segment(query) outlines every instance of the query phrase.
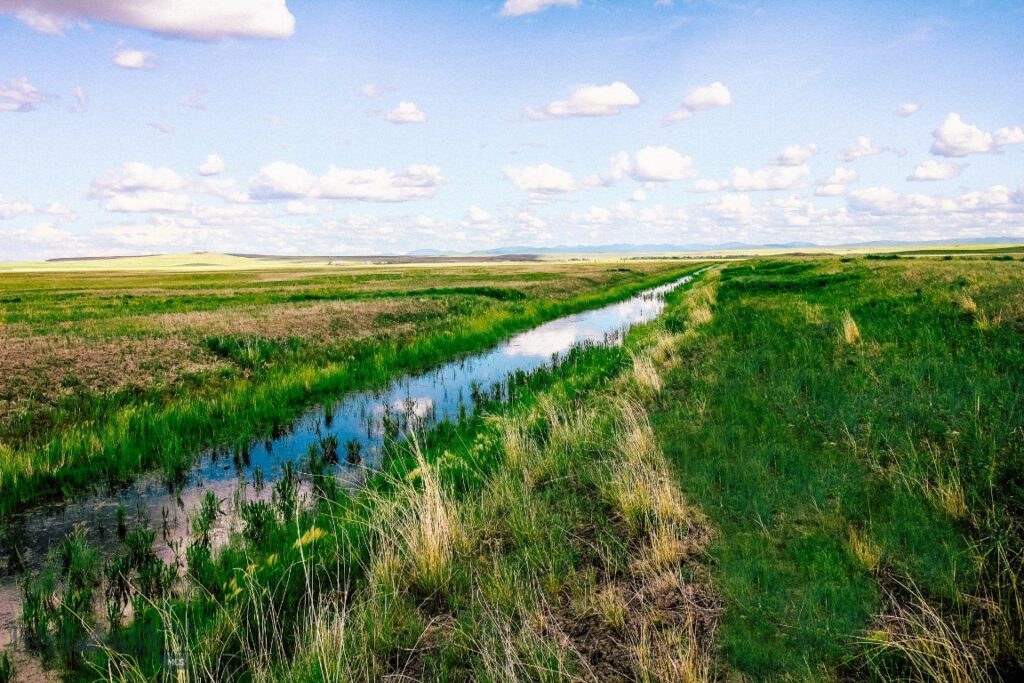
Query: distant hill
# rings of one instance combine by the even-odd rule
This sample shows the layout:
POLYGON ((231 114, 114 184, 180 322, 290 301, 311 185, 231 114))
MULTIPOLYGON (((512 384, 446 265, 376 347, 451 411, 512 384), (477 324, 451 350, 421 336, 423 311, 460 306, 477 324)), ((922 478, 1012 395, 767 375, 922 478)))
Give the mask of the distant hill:
POLYGON ((561 245, 551 247, 520 245, 468 252, 447 252, 435 249, 423 249, 410 252, 409 256, 433 256, 460 253, 471 255, 554 254, 635 253, 659 253, 750 250, 771 249, 807 249, 891 247, 918 247, 963 245, 1024 244, 1024 237, 996 236, 969 239, 959 238, 914 241, 910 240, 882 240, 826 245, 803 241, 757 244, 741 242, 729 242, 713 244, 701 243, 674 244, 668 243, 645 244, 561 245))

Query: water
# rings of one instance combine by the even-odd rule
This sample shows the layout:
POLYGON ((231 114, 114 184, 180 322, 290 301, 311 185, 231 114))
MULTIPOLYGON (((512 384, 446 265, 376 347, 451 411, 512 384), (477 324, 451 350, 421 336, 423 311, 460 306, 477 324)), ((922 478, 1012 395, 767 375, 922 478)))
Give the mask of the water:
MULTIPOLYGON (((217 531, 221 539, 237 521, 232 513, 236 495, 244 487, 248 500, 269 496, 270 485, 280 476, 283 463, 291 461, 299 467, 310 446, 329 435, 337 436, 341 462, 335 469, 343 485, 357 488, 378 465, 387 430, 403 431, 410 422, 423 429, 444 420, 454 422, 475 410, 474 396, 496 387, 502 391, 510 374, 550 367, 574 348, 585 344, 619 344, 629 327, 654 320, 665 307, 664 295, 693 278, 687 276, 617 303, 558 319, 516 335, 488 351, 449 362, 432 371, 395 379, 383 390, 352 393, 331 404, 314 407, 301 416, 287 432, 251 446, 246 455, 209 451, 200 458, 181 486, 172 491, 158 474, 145 475, 122 489, 97 491, 76 500, 37 507, 12 517, 9 524, 22 543, 22 559, 29 570, 40 566, 48 551, 78 525, 87 530, 91 541, 109 554, 118 548, 118 508, 124 508, 129 527, 144 522, 159 530, 157 552, 166 561, 182 560, 184 541, 189 531, 188 517, 209 490, 220 499, 225 521, 217 531), (352 439, 359 443, 360 463, 347 464, 344 445, 352 439), (252 484, 258 468, 266 484, 260 492, 252 484)), ((16 623, 20 613, 19 577, 9 557, 0 558, 0 650, 17 643, 16 623)))

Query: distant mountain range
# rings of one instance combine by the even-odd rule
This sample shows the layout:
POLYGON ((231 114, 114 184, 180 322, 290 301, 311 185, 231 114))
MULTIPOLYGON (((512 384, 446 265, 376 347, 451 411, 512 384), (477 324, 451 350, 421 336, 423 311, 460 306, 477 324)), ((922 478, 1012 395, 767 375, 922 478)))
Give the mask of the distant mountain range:
POLYGON ((582 254, 605 253, 652 253, 693 252, 753 249, 776 249, 882 247, 917 247, 961 245, 1017 244, 1024 242, 1024 237, 998 236, 966 239, 961 238, 915 241, 891 240, 880 240, 829 245, 823 245, 810 242, 795 242, 760 244, 753 244, 741 242, 730 242, 715 244, 696 243, 686 244, 622 244, 590 245, 561 245, 549 247, 535 246, 510 246, 467 252, 457 252, 434 249, 421 249, 409 252, 407 256, 438 256, 445 255, 488 256, 522 254, 582 254))

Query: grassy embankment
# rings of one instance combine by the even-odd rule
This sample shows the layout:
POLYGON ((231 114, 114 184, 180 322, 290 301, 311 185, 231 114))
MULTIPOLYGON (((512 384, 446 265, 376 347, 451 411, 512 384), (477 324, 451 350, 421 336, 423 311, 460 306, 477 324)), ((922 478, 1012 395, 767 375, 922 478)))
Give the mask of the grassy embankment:
MULTIPOLYGON (((119 273, 17 274, 3 277, 2 307, 6 365, 33 360, 33 348, 44 361, 53 338, 78 350, 83 358, 95 360, 88 350, 97 345, 113 371, 130 364, 111 351, 143 339, 149 348, 170 343, 184 349, 184 356, 154 354, 153 363, 131 366, 136 373, 120 389, 92 389, 75 374, 95 370, 98 361, 77 363, 74 353, 59 369, 65 388, 54 397, 36 401, 55 381, 41 387, 4 384, 4 400, 17 406, 7 414, 0 437, 0 516, 39 496, 128 477, 148 467, 161 466, 171 477, 185 469, 199 450, 210 445, 239 445, 288 423, 304 406, 351 389, 375 386, 400 373, 423 368, 459 354, 480 350, 508 335, 554 317, 616 300, 696 268, 668 262, 643 262, 624 267, 605 264, 536 264, 438 269, 410 267, 323 271, 178 274, 123 272, 119 273), (199 371, 169 376, 176 365, 198 356, 199 371)), ((20 381, 30 384, 46 374, 29 368, 20 381)))
POLYGON ((1024 269, 1019 261, 838 259, 821 261, 761 261, 725 268, 713 319, 686 348, 693 359, 675 370, 667 382, 665 406, 653 420, 686 495, 706 513, 717 534, 710 549, 713 582, 725 602, 720 638, 722 668, 759 680, 828 680, 842 675, 860 679, 972 681, 1019 675, 1024 660, 1024 609, 1021 516, 1024 508, 1024 269))
MULTIPOLYGON (((314 501, 303 505, 290 476, 276 483, 271 502, 245 502, 227 548, 215 553, 206 534, 217 509, 215 501, 197 514, 187 554, 189 569, 185 582, 173 582, 152 555, 155 532, 138 528, 127 531, 124 552, 101 569, 82 538, 71 538, 56 555, 51 569, 27 585, 26 625, 35 643, 75 676, 149 681, 160 669, 164 643, 185 656, 190 680, 381 680, 385 675, 428 680, 701 680, 710 670, 717 605, 696 559, 709 539, 709 530, 679 494, 646 416, 645 407, 658 403, 663 372, 679 360, 673 349, 684 334, 670 335, 657 323, 633 329, 624 348, 590 348, 575 353, 555 370, 516 379, 512 404, 491 404, 491 415, 437 428, 416 447, 394 446, 383 473, 355 495, 336 490, 326 462, 328 446, 313 448, 300 469, 313 481, 314 501), (76 653, 92 626, 108 629, 106 650, 76 653), (130 600, 133 618, 124 616, 130 600)), ((682 308, 672 319, 700 325, 706 308, 689 317, 682 308)))

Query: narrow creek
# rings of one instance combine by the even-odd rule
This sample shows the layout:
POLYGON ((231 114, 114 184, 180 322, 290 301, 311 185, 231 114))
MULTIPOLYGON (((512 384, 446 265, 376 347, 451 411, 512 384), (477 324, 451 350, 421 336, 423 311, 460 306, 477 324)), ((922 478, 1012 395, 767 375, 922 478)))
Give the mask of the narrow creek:
POLYGON ((586 344, 617 345, 632 326, 652 321, 664 310, 666 294, 693 279, 695 273, 645 291, 621 302, 556 319, 514 336, 485 352, 454 360, 427 372, 399 377, 380 390, 351 393, 331 403, 309 409, 288 430, 267 440, 253 443, 245 453, 211 450, 202 455, 181 484, 172 490, 158 473, 146 474, 124 488, 97 490, 73 500, 34 507, 14 515, 7 521, 19 545, 17 554, 8 550, 0 560, 0 650, 22 649, 17 625, 20 617, 20 583, 24 572, 40 568, 48 552, 77 526, 85 530, 90 540, 105 557, 119 548, 119 517, 132 526, 147 524, 158 531, 157 553, 167 562, 183 558, 190 516, 210 490, 221 502, 221 538, 237 520, 233 512, 238 492, 244 490, 248 500, 266 496, 288 462, 299 468, 310 446, 331 435, 337 438, 341 458, 335 474, 344 485, 355 489, 378 467, 385 438, 401 437, 411 423, 424 430, 445 420, 453 422, 473 413, 479 395, 504 396, 510 375, 552 366, 574 348, 586 344), (348 463, 345 445, 359 456, 348 463))

